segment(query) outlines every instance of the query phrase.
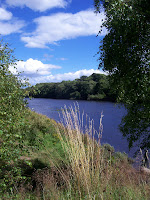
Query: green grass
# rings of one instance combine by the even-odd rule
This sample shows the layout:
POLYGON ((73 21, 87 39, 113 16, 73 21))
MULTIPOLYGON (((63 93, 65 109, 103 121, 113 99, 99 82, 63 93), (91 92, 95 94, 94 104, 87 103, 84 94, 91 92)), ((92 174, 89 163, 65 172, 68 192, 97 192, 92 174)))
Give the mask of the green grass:
POLYGON ((26 141, 26 143, 29 147, 29 151, 31 159, 37 159, 45 165, 49 167, 54 165, 53 162, 60 164, 63 160, 65 163, 66 159, 65 154, 62 147, 59 137, 55 127, 59 125, 52 119, 49 119, 49 118, 43 115, 35 113, 36 112, 29 111, 29 114, 27 119, 28 133, 26 141))

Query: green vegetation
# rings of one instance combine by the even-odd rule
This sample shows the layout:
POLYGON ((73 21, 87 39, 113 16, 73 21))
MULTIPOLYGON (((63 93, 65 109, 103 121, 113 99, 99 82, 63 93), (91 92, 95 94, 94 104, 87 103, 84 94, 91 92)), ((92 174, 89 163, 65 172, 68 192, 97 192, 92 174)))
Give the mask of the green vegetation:
POLYGON ((114 92, 112 90, 109 83, 108 78, 106 75, 98 74, 92 74, 91 76, 87 77, 88 76, 83 76, 79 79, 77 79, 73 81, 63 81, 60 83, 41 83, 26 89, 29 93, 30 96, 40 98, 45 98, 64 99, 84 100, 107 100, 114 101, 116 100, 116 96, 114 92))
MULTIPOLYGON (((49 166, 44 164, 42 159, 46 159, 46 151, 51 150, 51 154, 55 157, 55 162, 60 163, 62 158, 65 163, 65 157, 60 142, 58 142, 59 138, 55 134, 56 132, 54 127, 57 123, 45 117, 42 117, 37 114, 33 113, 26 108, 26 103, 24 100, 24 91, 21 89, 27 85, 27 83, 19 78, 18 74, 14 75, 9 71, 9 66, 15 67, 16 60, 12 55, 13 51, 9 47, 9 45, 4 43, 1 40, 0 47, 0 112, 0 197, 4 197, 10 194, 16 194, 18 190, 22 183, 27 182, 29 174, 35 170, 37 166, 49 166), (41 154, 36 155, 39 150, 41 154), (58 155, 62 157, 57 159, 58 155), (32 158, 30 158, 32 153, 32 158), (28 174, 26 171, 27 168, 28 174)), ((13 195, 11 197, 13 200, 13 195)))
POLYGON ((15 182, 22 179, 20 168, 17 165, 19 157, 25 152, 27 151, 23 144, 25 133, 24 129, 25 127, 25 118, 26 114, 25 103, 23 100, 23 92, 20 88, 24 85, 18 78, 9 71, 9 66, 15 66, 15 61, 16 61, 12 55, 12 51, 7 44, 2 43, 1 41, 0 46, 0 189, 1 187, 0 193, 2 193, 8 186, 11 191, 15 182))
MULTIPOLYGON (((96 199, 96 200, 107 199, 114 200, 118 199, 148 200, 150 193, 150 176, 137 171, 133 168, 129 162, 126 154, 114 151, 114 148, 107 144, 101 146, 99 141, 95 141, 91 136, 95 134, 92 120, 87 129, 86 134, 82 134, 82 123, 80 119, 80 114, 77 107, 66 109, 67 108, 62 109, 64 122, 67 126, 63 126, 50 119, 45 116, 36 113, 29 110, 27 110, 28 114, 26 117, 27 126, 29 135, 26 138, 24 142, 24 146, 28 146, 28 154, 24 153, 19 159, 18 166, 20 167, 21 175, 25 178, 21 181, 14 181, 14 189, 10 190, 6 190, 0 195, 0 199, 37 200, 43 199, 47 200, 54 199, 52 200, 70 199, 75 200, 79 199, 83 200, 85 199, 89 200, 96 199)), ((99 140, 101 137, 101 132, 99 135, 99 140)))
POLYGON ((150 187, 149 176, 136 171, 129 163, 126 154, 115 153, 113 147, 107 144, 103 146, 100 145, 101 131, 98 135, 99 140, 97 141, 93 138, 95 131, 91 120, 86 129, 86 134, 82 133, 83 124, 78 111, 78 107, 72 108, 66 108, 62 109, 63 119, 66 126, 57 123, 53 120, 29 110, 25 105, 23 92, 22 88, 24 85, 17 75, 13 75, 9 70, 9 65, 15 66, 15 60, 11 55, 12 53, 7 44, 1 44, 0 51, 0 81, 1 85, 0 96, 0 199, 31 200, 49 200, 70 199, 74 200, 110 199, 133 199, 137 200, 148 199, 150 195, 150 187))
MULTIPOLYGON (((16 61, 12 55, 12 51, 7 44, 1 42, 0 45, 0 132, 0 199, 8 200, 51 200, 71 200, 101 200, 106 199, 115 200, 119 199, 148 200, 150 196, 150 174, 138 171, 132 167, 126 154, 114 151, 113 147, 107 144, 101 146, 102 129, 98 134, 98 140, 93 139, 96 132, 93 126, 94 122, 89 120, 86 126, 86 133, 82 134, 83 126, 82 117, 79 112, 78 106, 62 109, 63 118, 65 125, 59 124, 45 116, 33 112, 28 109, 24 100, 24 92, 22 88, 26 85, 25 81, 20 79, 18 75, 13 75, 9 70, 9 66, 15 66, 16 61)), ((95 95, 102 95, 103 93, 99 91, 95 86, 95 93, 86 93, 87 82, 91 82, 89 86, 98 84, 103 86, 104 95, 106 95, 104 88, 108 89, 106 82, 104 81, 107 77, 100 78, 94 74, 90 77, 83 77, 79 80, 74 82, 75 84, 79 83, 82 92, 75 94, 83 96, 81 98, 91 98, 86 94, 95 95), (96 82, 96 77, 98 77, 98 81, 96 82)), ((102 124, 102 117, 100 121, 102 124)))
MULTIPOLYGON (((3 158, 3 154, 2 154, 0 167, 1 173, 0 179, 1 183, 0 187, 1 191, 0 195, 0 199, 28 199, 29 196, 31 197, 29 199, 36 199, 36 193, 38 189, 39 185, 37 187, 38 181, 38 173, 50 170, 57 171, 57 166, 63 167, 67 162, 67 158, 61 145, 58 133, 56 131, 56 125, 61 128, 61 125, 57 124, 55 121, 44 116, 31 111, 26 108, 26 115, 24 118, 25 124, 23 132, 25 133, 24 140, 19 142, 11 147, 11 149, 8 145, 6 150, 12 152, 8 154, 5 153, 5 161, 3 158), (23 152, 19 152, 16 157, 16 150, 20 149, 22 142, 23 144, 23 152), (13 159, 14 155, 16 159, 14 163, 13 159), (14 169, 16 173, 14 176, 14 169), (8 161, 6 166, 6 160, 8 161), (5 180, 5 186, 4 182, 5 180)), ((0 149, 2 153, 4 147, 2 145, 0 149)), ((12 130, 11 135, 16 134, 12 130)))
POLYGON ((105 36, 101 42, 100 51, 100 62, 99 67, 109 72, 110 76, 111 85, 116 92, 117 96, 118 102, 123 102, 127 110, 127 115, 123 117, 120 129, 125 137, 127 138, 129 143, 129 147, 136 145, 145 150, 150 148, 150 87, 150 52, 149 48, 150 44, 150 16, 150 0, 128 0, 109 0, 111 1, 103 0, 94 0, 95 4, 96 12, 105 11, 106 19, 104 20, 101 28, 105 28, 108 30, 108 34, 105 36))

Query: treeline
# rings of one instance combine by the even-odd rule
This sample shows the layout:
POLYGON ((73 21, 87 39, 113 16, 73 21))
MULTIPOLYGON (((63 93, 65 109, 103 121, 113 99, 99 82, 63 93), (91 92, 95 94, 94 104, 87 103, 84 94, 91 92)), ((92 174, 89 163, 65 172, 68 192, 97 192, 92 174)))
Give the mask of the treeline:
POLYGON ((43 83, 37 84, 34 86, 30 87, 26 89, 29 93, 30 96, 38 98, 44 98, 63 99, 84 100, 102 100, 115 101, 116 99, 116 95, 114 91, 113 92, 109 83, 108 76, 101 74, 97 74, 93 73, 91 76, 87 77, 88 76, 83 76, 79 79, 75 79, 74 81, 63 81, 59 83, 43 83))

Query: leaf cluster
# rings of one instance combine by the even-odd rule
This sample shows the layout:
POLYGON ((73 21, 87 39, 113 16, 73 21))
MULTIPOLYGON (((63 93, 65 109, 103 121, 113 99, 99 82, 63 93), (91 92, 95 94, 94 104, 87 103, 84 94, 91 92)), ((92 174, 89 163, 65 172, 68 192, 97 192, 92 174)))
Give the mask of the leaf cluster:
POLYGON ((150 37, 149 39, 150 31, 150 9, 149 11, 150 3, 148 0, 142 0, 138 1, 134 0, 119 0, 103 1, 95 0, 95 4, 96 12, 101 12, 101 6, 105 10, 106 18, 101 26, 107 29, 108 33, 103 39, 99 48, 100 60, 99 68, 106 70, 110 74, 111 82, 112 87, 116 90, 118 102, 122 101, 127 109, 128 113, 123 119, 120 127, 122 131, 124 136, 126 136, 129 142, 129 147, 133 146, 134 142, 138 142, 139 146, 142 148, 150 148, 150 136, 149 132, 150 128, 149 126, 150 122, 150 103, 149 99, 150 91, 150 53, 149 49, 150 45, 150 37))
POLYGON ((17 75, 13 75, 9 69, 11 65, 15 67, 16 59, 12 56, 13 51, 9 47, 9 45, 2 42, 1 40, 0 45, 0 187, 2 192, 8 188, 12 188, 14 183, 20 179, 22 179, 20 170, 17 165, 19 159, 23 152, 28 151, 24 147, 23 141, 25 133, 25 120, 26 112, 23 92, 21 89, 24 85, 17 75))

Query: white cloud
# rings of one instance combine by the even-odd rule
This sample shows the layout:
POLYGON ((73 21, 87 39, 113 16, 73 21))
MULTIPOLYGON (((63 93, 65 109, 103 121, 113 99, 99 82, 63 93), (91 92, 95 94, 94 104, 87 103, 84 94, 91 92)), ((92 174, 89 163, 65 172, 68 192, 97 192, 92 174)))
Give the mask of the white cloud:
POLYGON ((3 8, 0 8, 0 20, 10 20, 12 17, 12 13, 8 11, 3 8))
POLYGON ((24 21, 18 20, 14 18, 13 17, 12 13, 8 11, 3 8, 0 8, 0 34, 3 35, 8 35, 12 33, 16 33, 21 31, 21 30, 25 25, 24 21))
POLYGON ((69 80, 73 80, 79 78, 84 75, 87 76, 89 76, 94 73, 103 74, 107 74, 103 72, 103 71, 91 69, 90 70, 82 69, 84 70, 80 70, 75 72, 70 72, 62 74, 57 74, 55 75, 51 74, 47 76, 40 76, 29 78, 29 81, 31 85, 35 85, 36 83, 53 82, 60 82, 64 80, 66 81, 69 80))
POLYGON ((26 6, 35 11, 38 11, 42 12, 47 10, 50 9, 57 7, 61 8, 65 8, 68 4, 69 2, 70 4, 71 0, 6 0, 6 3, 11 6, 15 6, 22 7, 26 6))
POLYGON ((17 74, 17 72, 21 72, 21 74, 24 78, 28 78, 31 85, 34 85, 38 83, 51 82, 60 82, 64 80, 66 81, 69 80, 73 80, 79 78, 84 75, 85 76, 89 76, 94 73, 102 74, 106 74, 106 73, 100 70, 88 69, 90 70, 85 69, 79 70, 75 72, 61 73, 63 74, 57 73, 59 74, 52 74, 52 69, 60 69, 61 67, 56 65, 48 64, 44 64, 40 61, 31 58, 26 61, 18 61, 16 64, 17 71, 11 66, 9 67, 10 71, 14 74, 17 74))
POLYGON ((52 77, 51 75, 50 78, 53 79, 53 83, 55 81, 61 82, 59 81, 66 80, 73 80, 79 78, 84 75, 85 76, 89 76, 94 73, 97 73, 102 74, 103 72, 99 70, 89 69, 90 70, 84 69, 74 72, 70 72, 62 74, 58 74, 52 77))
MULTIPOLYGON (((46 48, 48 44, 56 44, 58 41, 63 40, 75 38, 80 36, 84 36, 97 35, 99 31, 101 23, 101 19, 104 18, 104 13, 96 15, 93 10, 87 10, 85 11, 81 11, 75 14, 69 13, 59 13, 48 16, 43 16, 35 19, 34 21, 37 25, 37 27, 35 31, 31 33, 28 34, 28 36, 23 36, 22 35, 21 40, 25 42, 27 47, 40 48, 46 48)), ((104 28, 101 34, 101 35, 105 35, 106 34, 106 30, 104 28)))
MULTIPOLYGON (((32 77, 30 76, 34 77, 43 76, 47 75, 47 76, 51 74, 51 70, 54 69, 59 69, 62 67, 50 64, 43 64, 42 62, 38 60, 34 60, 31 58, 26 61, 19 61, 15 64, 18 64, 16 65, 17 69, 18 72, 22 72, 21 74, 27 77, 32 77)), ((15 74, 16 74, 16 70, 12 67, 10 67, 10 71, 15 74)))
POLYGON ((8 35, 12 33, 16 33, 21 31, 21 27, 22 29, 25 25, 23 21, 15 21, 13 22, 9 22, 3 23, 5 22, 0 22, 0 34, 3 35, 8 35))

